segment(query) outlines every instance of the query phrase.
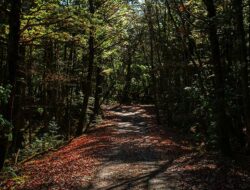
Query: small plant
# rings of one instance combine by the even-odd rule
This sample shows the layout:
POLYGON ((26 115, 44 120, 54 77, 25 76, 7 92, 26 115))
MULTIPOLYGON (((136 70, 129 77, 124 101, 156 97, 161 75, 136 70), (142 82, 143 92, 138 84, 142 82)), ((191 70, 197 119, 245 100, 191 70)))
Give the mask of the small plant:
POLYGON ((12 126, 10 122, 8 121, 0 114, 0 139, 4 139, 6 141, 10 141, 8 142, 12 141, 12 126))
POLYGON ((31 144, 29 146, 22 150, 22 159, 26 159, 25 158, 35 154, 39 153, 55 148, 59 146, 64 142, 63 140, 63 136, 61 135, 59 135, 59 127, 54 118, 49 122, 48 130, 46 133, 42 134, 42 136, 35 138, 31 144))
POLYGON ((12 86, 8 85, 5 87, 4 87, 0 85, 0 103, 2 104, 6 104, 8 101, 8 99, 10 95, 11 89, 11 87, 12 86))
MULTIPOLYGON (((12 124, 3 117, 4 116, 0 114, 0 140, 5 142, 8 141, 12 141, 12 124)), ((3 105, 7 103, 10 95, 11 90, 11 86, 9 85, 5 87, 1 86, 0 87, 0 105, 3 105)))
POLYGON ((7 176, 12 177, 10 178, 17 177, 16 169, 10 166, 5 166, 7 167, 4 167, 2 172, 7 176))

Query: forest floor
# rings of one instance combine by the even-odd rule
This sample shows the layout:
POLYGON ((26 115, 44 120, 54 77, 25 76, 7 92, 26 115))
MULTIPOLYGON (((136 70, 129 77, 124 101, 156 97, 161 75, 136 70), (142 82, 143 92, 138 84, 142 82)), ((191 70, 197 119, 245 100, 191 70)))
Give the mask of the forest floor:
POLYGON ((221 190, 230 189, 235 190, 246 189, 250 189, 250 175, 234 162, 219 158, 217 154, 201 153, 193 148, 186 137, 172 129, 163 129, 155 123, 157 123, 154 115, 154 107, 145 105, 134 105, 130 106, 124 106, 110 107, 105 109, 105 118, 102 123, 89 131, 89 133, 78 138, 58 150, 26 163, 20 169, 21 173, 26 182, 15 189, 24 190, 68 189, 73 190, 114 190, 143 189, 156 190, 160 189, 167 190, 177 190, 181 189, 194 190, 221 190))

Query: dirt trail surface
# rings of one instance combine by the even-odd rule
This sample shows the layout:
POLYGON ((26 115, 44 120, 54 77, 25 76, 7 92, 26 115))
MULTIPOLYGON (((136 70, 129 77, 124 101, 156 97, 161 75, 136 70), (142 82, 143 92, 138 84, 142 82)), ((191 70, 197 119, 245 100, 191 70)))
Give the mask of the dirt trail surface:
POLYGON ((155 190, 160 189, 167 190, 184 189, 193 190, 198 189, 202 190, 245 189, 250 189, 250 183, 249 175, 243 171, 228 164, 222 164, 218 162, 215 155, 202 155, 193 150, 181 135, 176 132, 169 130, 164 130, 157 126, 152 106, 132 105, 134 106, 122 106, 114 108, 107 108, 105 112, 105 120, 88 134, 74 140, 68 145, 39 159, 28 162, 21 169, 23 176, 26 176, 26 183, 18 187, 18 189, 25 190, 53 189, 100 190, 112 190, 143 189, 155 190))

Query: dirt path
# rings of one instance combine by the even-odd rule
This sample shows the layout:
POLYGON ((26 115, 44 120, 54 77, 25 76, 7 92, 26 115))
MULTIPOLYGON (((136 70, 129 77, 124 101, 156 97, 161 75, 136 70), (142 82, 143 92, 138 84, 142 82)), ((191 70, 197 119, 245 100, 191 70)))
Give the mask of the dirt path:
POLYGON ((40 159, 26 163, 22 169, 22 173, 26 180, 26 183, 18 187, 18 189, 26 190, 50 189, 109 190, 145 189, 154 190, 160 189, 167 190, 184 189, 217 190, 230 189, 250 189, 250 178, 245 172, 228 164, 222 164, 216 161, 216 155, 211 156, 205 155, 202 156, 198 153, 192 150, 191 146, 186 143, 184 138, 175 132, 169 131, 166 132, 156 125, 152 106, 146 106, 134 105, 132 106, 124 106, 111 109, 107 109, 105 120, 88 134, 72 141, 69 145, 40 159))

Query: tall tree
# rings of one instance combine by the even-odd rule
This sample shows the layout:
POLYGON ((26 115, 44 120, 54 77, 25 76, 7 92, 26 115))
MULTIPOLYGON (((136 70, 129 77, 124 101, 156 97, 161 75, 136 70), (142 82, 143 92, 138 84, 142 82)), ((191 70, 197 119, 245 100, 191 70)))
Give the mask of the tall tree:
POLYGON ((211 62, 213 65, 215 77, 215 103, 214 101, 215 107, 215 117, 217 128, 217 133, 218 135, 220 148, 223 154, 227 155, 231 155, 231 150, 229 138, 229 129, 228 129, 226 124, 227 124, 226 110, 225 93, 225 86, 224 69, 224 65, 222 61, 221 60, 221 55, 218 36, 217 33, 217 26, 216 11, 215 7, 214 2, 213 0, 204 0, 204 2, 207 8, 208 16, 208 28, 209 32, 208 32, 211 49, 211 62))
MULTIPOLYGON (((10 1, 9 26, 8 44, 7 51, 7 63, 9 72, 8 73, 8 82, 11 84, 12 88, 11 96, 10 96, 7 107, 4 114, 5 118, 12 123, 14 127, 13 132, 13 136, 14 138, 12 146, 13 146, 15 151, 16 145, 16 143, 18 139, 19 128, 18 117, 20 113, 20 98, 16 96, 20 93, 20 85, 17 80, 18 71, 19 63, 19 51, 20 29, 20 24, 21 4, 21 0, 12 0, 10 1)), ((7 151, 7 143, 3 144, 5 145, 1 145, 0 150, 1 153, 0 158, 0 169, 3 167, 4 159, 6 155, 7 151)))
POLYGON ((9 82, 12 87, 12 90, 10 98, 8 103, 8 107, 6 115, 6 119, 10 121, 13 125, 14 126, 13 131, 13 138, 12 147, 15 152, 18 145, 19 146, 20 145, 19 141, 20 136, 21 120, 21 96, 22 86, 20 78, 21 69, 20 60, 20 48, 19 44, 20 38, 20 23, 21 5, 21 0, 12 0, 10 1, 10 5, 9 26, 8 46, 7 55, 7 63, 9 71, 8 76, 9 82))
MULTIPOLYGON (((82 133, 86 131, 87 127, 87 112, 89 100, 90 95, 91 97, 92 89, 92 79, 94 67, 95 52, 94 43, 95 39, 94 37, 95 33, 95 29, 93 24, 93 20, 91 18, 91 25, 89 29, 88 49, 88 72, 86 85, 85 94, 83 102, 82 109, 80 116, 79 122, 76 134, 77 136, 82 134, 82 133)), ((95 12, 94 0, 88 0, 89 6, 89 11, 91 15, 91 17, 93 17, 95 12)))
POLYGON ((233 0, 234 13, 236 28, 237 40, 236 45, 237 43, 237 50, 238 48, 237 55, 238 59, 240 62, 240 73, 242 90, 243 104, 244 111, 244 115, 247 132, 247 150, 248 148, 250 153, 250 116, 249 118, 250 112, 250 107, 249 96, 248 83, 249 85, 248 78, 248 68, 247 51, 247 47, 246 34, 244 24, 243 8, 243 4, 242 0, 233 0))
POLYGON ((155 43, 154 45, 155 39, 154 23, 153 16, 153 7, 151 2, 149 1, 145 1, 146 5, 146 9, 145 11, 148 27, 150 52, 149 59, 149 63, 151 67, 151 71, 152 87, 154 95, 154 103, 156 107, 156 111, 157 117, 158 122, 160 122, 159 108, 159 97, 158 86, 158 82, 156 79, 156 74, 155 55, 155 43))

